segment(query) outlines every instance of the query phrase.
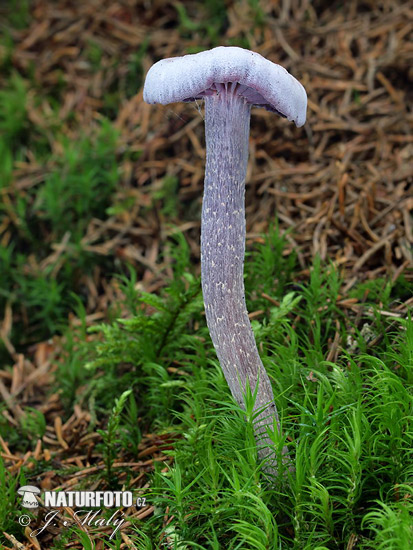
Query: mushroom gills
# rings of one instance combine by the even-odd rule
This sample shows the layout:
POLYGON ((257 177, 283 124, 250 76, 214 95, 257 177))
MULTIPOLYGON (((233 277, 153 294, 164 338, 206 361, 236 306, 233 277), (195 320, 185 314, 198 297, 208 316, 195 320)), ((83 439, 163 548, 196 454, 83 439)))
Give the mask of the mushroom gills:
POLYGON ((279 111, 272 105, 254 88, 236 82, 228 81, 229 82, 215 83, 209 88, 201 91, 195 96, 183 99, 184 102, 191 102, 203 99, 206 97, 211 96, 224 90, 228 91, 228 84, 235 85, 231 90, 234 93, 246 99, 248 103, 255 106, 264 108, 279 115, 284 118, 288 117, 279 111))

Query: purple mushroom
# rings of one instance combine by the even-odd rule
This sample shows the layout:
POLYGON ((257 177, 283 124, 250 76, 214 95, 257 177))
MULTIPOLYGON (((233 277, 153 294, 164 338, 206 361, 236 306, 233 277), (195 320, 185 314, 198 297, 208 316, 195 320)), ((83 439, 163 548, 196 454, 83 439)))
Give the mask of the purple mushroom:
MULTIPOLYGON (((264 472, 276 476, 278 470, 274 451, 267 427, 273 428, 275 419, 279 431, 279 420, 270 381, 259 355, 246 308, 243 275, 246 231, 244 202, 251 105, 258 106, 277 113, 301 127, 305 122, 307 101, 306 92, 302 85, 282 67, 267 60, 257 53, 236 47, 219 47, 196 54, 161 60, 152 66, 146 77, 143 95, 145 102, 165 104, 181 101, 205 100, 206 165, 201 228, 201 277, 207 324, 219 361, 232 394, 239 405, 245 409, 245 394, 248 383, 253 393, 256 389, 255 409, 257 413, 254 426, 259 458, 265 459, 264 472)), ((288 462, 287 448, 283 448, 284 462, 288 462)))

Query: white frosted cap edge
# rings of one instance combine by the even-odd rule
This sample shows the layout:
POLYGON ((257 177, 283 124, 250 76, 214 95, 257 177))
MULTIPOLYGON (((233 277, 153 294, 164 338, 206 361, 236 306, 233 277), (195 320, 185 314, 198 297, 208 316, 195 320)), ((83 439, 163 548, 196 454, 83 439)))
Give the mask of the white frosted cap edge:
POLYGON ((276 110, 299 127, 303 125, 306 119, 307 97, 306 91, 299 81, 292 76, 286 69, 266 59, 257 53, 237 47, 220 47, 194 54, 161 60, 153 65, 147 74, 144 86, 143 97, 147 103, 159 103, 164 105, 185 100, 196 97, 215 83, 236 82, 254 89, 262 95, 269 107, 276 110))

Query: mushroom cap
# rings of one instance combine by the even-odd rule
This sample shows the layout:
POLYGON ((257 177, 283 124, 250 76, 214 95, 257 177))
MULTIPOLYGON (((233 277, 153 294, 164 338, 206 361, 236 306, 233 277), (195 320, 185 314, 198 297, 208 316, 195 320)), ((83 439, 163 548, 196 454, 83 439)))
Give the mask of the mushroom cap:
POLYGON ((231 82, 240 83, 237 92, 253 105, 262 107, 279 114, 294 122, 299 127, 305 123, 307 102, 307 96, 304 87, 286 69, 266 59, 257 53, 237 47, 225 47, 221 46, 200 53, 165 59, 157 62, 148 71, 144 85, 143 98, 148 103, 159 103, 164 105, 181 101, 192 101, 217 92, 214 85, 231 82))
POLYGON ((19 488, 17 492, 19 495, 23 495, 24 493, 29 492, 36 494, 40 494, 41 491, 40 490, 38 487, 34 486, 26 485, 28 486, 23 486, 19 488))

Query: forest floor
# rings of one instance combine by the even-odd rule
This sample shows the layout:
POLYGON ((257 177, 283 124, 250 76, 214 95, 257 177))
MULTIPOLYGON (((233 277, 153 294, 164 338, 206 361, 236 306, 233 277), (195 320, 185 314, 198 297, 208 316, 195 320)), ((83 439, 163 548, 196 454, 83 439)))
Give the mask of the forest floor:
POLYGON ((205 2, 14 0, 0 7, 0 451, 0 546, 15 549, 102 548, 395 548, 412 548, 412 474, 411 434, 413 363, 413 221, 412 8, 410 2, 310 2, 306 0, 205 2), (265 110, 253 109, 246 191, 247 249, 246 296, 255 335, 284 413, 283 423, 297 463, 297 474, 283 494, 263 488, 243 414, 231 402, 206 330, 199 284, 199 240, 205 154, 202 116, 198 104, 148 105, 142 99, 143 76, 158 59, 202 51, 218 45, 246 47, 283 66, 305 86, 308 96, 307 122, 301 129, 265 110), (29 511, 29 525, 19 524, 22 512, 16 490, 24 485, 38 486, 42 491, 128 489, 148 500, 146 505, 125 509, 125 522, 112 540, 113 525, 84 526, 70 505, 59 511, 71 527, 51 526, 34 536, 48 510, 29 511))

